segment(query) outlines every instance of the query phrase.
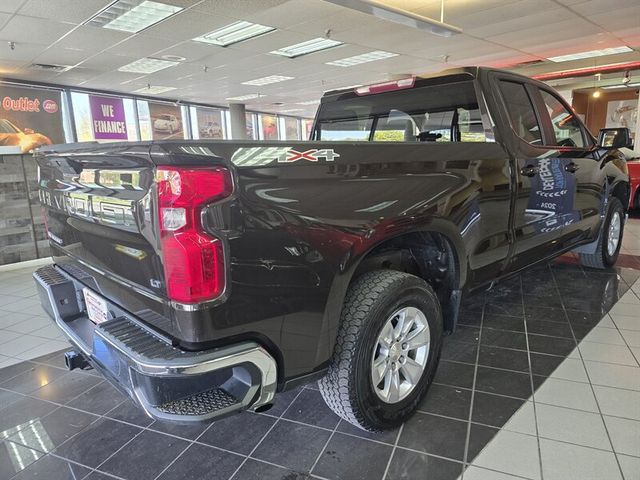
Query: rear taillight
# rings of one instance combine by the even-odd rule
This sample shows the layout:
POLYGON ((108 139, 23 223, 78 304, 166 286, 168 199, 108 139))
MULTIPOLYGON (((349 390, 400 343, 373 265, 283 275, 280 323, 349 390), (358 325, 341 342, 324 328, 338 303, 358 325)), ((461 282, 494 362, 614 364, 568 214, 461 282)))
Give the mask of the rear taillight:
POLYGON ((156 175, 161 243, 167 292, 170 299, 178 302, 193 303, 211 300, 217 297, 224 291, 225 280, 224 254, 221 240, 213 236, 204 230, 201 217, 203 206, 229 196, 232 190, 232 182, 230 173, 227 169, 219 167, 203 168, 159 167, 156 175))

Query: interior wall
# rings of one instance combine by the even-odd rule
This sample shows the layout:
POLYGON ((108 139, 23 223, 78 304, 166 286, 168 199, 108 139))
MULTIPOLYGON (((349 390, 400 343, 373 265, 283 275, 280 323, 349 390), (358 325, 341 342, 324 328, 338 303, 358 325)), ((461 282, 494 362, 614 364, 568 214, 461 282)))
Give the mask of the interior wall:
POLYGON ((595 99, 592 95, 592 91, 574 91, 572 105, 575 111, 579 114, 584 115, 586 125, 596 138, 601 128, 605 128, 608 103, 611 101, 624 100, 638 100, 638 89, 628 89, 626 90, 613 90, 611 91, 601 90, 601 96, 595 99))

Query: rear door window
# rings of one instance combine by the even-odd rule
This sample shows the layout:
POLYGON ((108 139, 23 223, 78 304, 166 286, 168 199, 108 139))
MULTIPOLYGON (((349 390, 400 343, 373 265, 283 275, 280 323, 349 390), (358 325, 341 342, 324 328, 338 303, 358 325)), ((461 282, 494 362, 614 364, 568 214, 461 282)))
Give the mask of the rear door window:
POLYGON ((555 142, 550 142, 554 146, 565 146, 577 148, 585 148, 584 134, 580 123, 573 112, 566 107, 556 96, 549 92, 544 90, 539 90, 548 113, 550 117, 552 126, 555 134, 555 142))
POLYGON ((533 104, 524 85, 516 82, 501 80, 500 85, 502 94, 510 120, 511 125, 516 134, 525 141, 531 144, 538 145, 542 145, 542 137, 540 125, 537 118, 533 104))

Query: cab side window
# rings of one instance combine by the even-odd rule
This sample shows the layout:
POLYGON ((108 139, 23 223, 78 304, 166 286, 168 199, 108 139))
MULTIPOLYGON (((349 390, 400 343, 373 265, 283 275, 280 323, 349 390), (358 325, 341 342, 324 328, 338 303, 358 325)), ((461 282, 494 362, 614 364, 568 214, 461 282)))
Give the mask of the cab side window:
POLYGON ((526 90, 524 85, 520 83, 503 80, 500 82, 502 94, 504 99, 512 127, 518 136, 530 144, 541 145, 542 141, 541 129, 531 100, 526 90))
POLYGON ((584 148, 585 144, 583 130, 573 111, 569 110, 556 96, 545 90, 539 90, 547 111, 550 117, 552 126, 555 133, 555 141, 554 146, 565 146, 577 148, 584 148))

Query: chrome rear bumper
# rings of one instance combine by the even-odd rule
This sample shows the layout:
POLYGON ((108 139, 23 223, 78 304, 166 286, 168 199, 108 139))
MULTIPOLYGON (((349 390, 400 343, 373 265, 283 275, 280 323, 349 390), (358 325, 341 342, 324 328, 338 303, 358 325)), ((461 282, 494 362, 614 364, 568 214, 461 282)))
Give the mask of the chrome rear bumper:
MULTIPOLYGON (((257 343, 246 342, 205 351, 191 352, 175 348, 169 341, 117 305, 107 301, 108 307, 114 318, 96 326, 86 315, 82 290, 85 285, 58 267, 51 265, 39 269, 33 274, 43 307, 65 334, 73 346, 85 356, 91 365, 136 402, 153 418, 184 422, 203 422, 243 409, 253 409, 272 403, 277 384, 277 366, 273 357, 257 343)), ((144 317, 145 312, 139 312, 139 316, 144 317)))

